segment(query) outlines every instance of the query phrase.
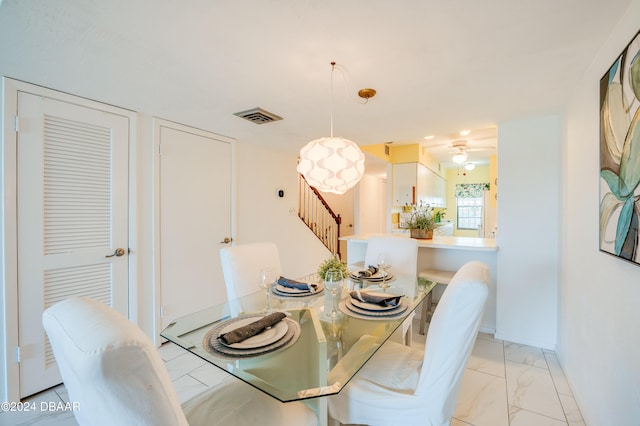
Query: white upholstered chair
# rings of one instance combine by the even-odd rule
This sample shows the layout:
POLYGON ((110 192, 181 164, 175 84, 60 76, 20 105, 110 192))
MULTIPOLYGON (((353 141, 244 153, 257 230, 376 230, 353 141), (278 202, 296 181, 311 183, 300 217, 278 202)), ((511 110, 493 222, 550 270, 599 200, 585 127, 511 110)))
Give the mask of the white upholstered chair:
POLYGON ((225 247, 220 250, 221 261, 227 293, 228 300, 236 299, 261 290, 258 286, 258 281, 260 269, 268 267, 273 269, 277 276, 281 275, 281 266, 278 249, 275 243, 269 242, 261 242, 257 243, 248 243, 229 247, 225 247))
MULTIPOLYGON (((428 332, 424 350, 408 347, 392 342, 385 343, 371 359, 338 395, 329 398, 329 413, 332 418, 342 423, 393 426, 425 425, 434 426, 448 425, 454 413, 465 368, 475 342, 486 302, 490 280, 490 270, 484 263, 473 261, 462 266, 448 285, 435 311, 428 332)), ((348 353, 342 361, 347 362, 348 353)))
POLYGON ((274 425, 290 424, 313 425, 317 423, 317 416, 302 403, 282 403, 238 380, 228 380, 186 402, 181 406, 164 363, 149 338, 137 327, 118 312, 93 299, 72 297, 50 307, 43 313, 43 324, 48 336, 70 400, 79 403, 81 409, 74 412, 79 425, 105 426, 118 425, 180 426, 217 424, 234 425, 274 425))
MULTIPOLYGON (((364 262, 365 268, 371 265, 377 266, 379 253, 386 253, 391 261, 390 273, 400 273, 410 275, 417 276, 418 243, 416 239, 399 237, 372 237, 368 239, 364 262)), ((412 327, 412 323, 415 313, 412 312, 403 323, 401 330, 403 342, 407 345, 411 345, 412 327)))

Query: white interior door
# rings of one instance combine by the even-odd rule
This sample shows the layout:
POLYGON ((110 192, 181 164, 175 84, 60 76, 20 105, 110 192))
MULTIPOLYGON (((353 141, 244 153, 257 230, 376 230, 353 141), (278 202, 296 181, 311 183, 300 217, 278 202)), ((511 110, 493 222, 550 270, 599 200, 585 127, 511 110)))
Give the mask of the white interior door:
POLYGON ((162 328, 166 327, 173 319, 225 301, 226 293, 220 261, 219 250, 226 238, 231 238, 232 143, 216 135, 174 124, 165 122, 155 128, 159 134, 160 157, 160 280, 162 315, 162 328))
POLYGON ((27 396, 61 382, 55 359, 41 323, 42 311, 51 305, 73 295, 90 296, 128 315, 128 165, 129 121, 127 117, 49 98, 21 92, 18 96, 19 129, 17 139, 18 164, 17 171, 19 339, 20 355, 20 396, 27 396), (123 249, 123 255, 108 257, 118 248, 123 249))

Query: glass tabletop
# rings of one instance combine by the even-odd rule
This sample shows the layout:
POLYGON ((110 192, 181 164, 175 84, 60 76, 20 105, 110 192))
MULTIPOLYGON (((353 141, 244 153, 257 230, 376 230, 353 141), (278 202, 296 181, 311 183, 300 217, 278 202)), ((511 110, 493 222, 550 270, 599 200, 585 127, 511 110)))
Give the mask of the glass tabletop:
MULTIPOLYGON (((177 319, 161 332, 161 336, 238 378, 283 402, 295 401, 338 393, 377 350, 415 309, 433 286, 419 287, 416 277, 395 274, 386 290, 379 288, 379 283, 346 279, 341 294, 334 299, 326 288, 309 297, 273 295, 270 299, 271 309, 288 314, 276 331, 272 330, 254 347, 248 343, 237 348, 221 344, 217 338, 220 333, 234 328, 233 324, 239 321, 252 322, 246 318, 259 319, 266 314, 267 301, 266 292, 261 291, 177 319), (351 304, 350 291, 361 289, 394 295, 403 295, 399 314, 384 315, 384 307, 373 311, 374 316, 365 315, 351 304), (334 304, 340 308, 337 317, 330 316, 334 304)), ((314 277, 305 277, 306 281, 316 281, 314 277)))

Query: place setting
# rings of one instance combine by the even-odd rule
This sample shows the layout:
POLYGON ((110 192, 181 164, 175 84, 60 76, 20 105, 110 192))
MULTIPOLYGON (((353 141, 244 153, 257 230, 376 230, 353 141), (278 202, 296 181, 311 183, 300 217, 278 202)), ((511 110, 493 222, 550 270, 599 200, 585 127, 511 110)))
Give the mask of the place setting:
POLYGON ((324 290, 323 282, 303 282, 290 279, 283 277, 279 277, 271 289, 271 293, 276 297, 293 298, 309 297, 321 294, 324 290))
POLYGON ((295 321, 289 318, 285 312, 276 311, 271 313, 263 313, 248 315, 232 318, 218 324, 207 333, 203 340, 203 346, 207 352, 217 356, 224 356, 232 358, 241 358, 252 357, 265 354, 288 347, 294 344, 300 335, 300 325, 295 321))
POLYGON ((387 272, 387 269, 391 267, 391 263, 390 256, 385 253, 380 253, 377 260, 377 266, 373 265, 369 265, 366 269, 358 269, 349 273, 349 278, 355 281, 362 282, 379 283, 382 288, 388 288, 389 282, 393 281, 395 277, 391 274, 387 272))
POLYGON ((393 275, 375 266, 371 265, 366 269, 360 269, 349 272, 349 277, 353 280, 362 281, 366 281, 374 283, 382 282, 383 280, 388 282, 394 279, 393 275))
POLYGON ((350 292, 349 296, 340 301, 339 308, 345 314, 356 318, 378 320, 385 320, 403 317, 409 308, 409 304, 404 295, 397 295, 370 289, 364 290, 356 289, 350 292))

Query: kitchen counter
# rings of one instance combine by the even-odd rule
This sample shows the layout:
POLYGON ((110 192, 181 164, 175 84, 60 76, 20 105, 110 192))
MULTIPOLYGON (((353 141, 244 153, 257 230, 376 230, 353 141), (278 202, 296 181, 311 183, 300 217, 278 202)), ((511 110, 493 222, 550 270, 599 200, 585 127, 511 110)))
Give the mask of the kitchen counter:
MULTIPOLYGON (((498 247, 495 239, 491 238, 458 237, 450 236, 442 236, 434 235, 433 239, 418 239, 418 247, 462 250, 483 251, 497 251, 498 247)), ((397 238, 410 238, 408 234, 404 233, 393 233, 391 234, 361 234, 342 237, 339 239, 349 242, 366 242, 370 237, 377 236, 385 236, 397 238)))
MULTIPOLYGON (((461 266, 470 261, 480 261, 486 264, 491 270, 491 283, 487 303, 481 325, 481 330, 491 334, 495 333, 496 321, 496 293, 498 272, 497 267, 497 254, 498 248, 495 238, 482 238, 443 236, 434 235, 433 239, 418 239, 418 263, 416 273, 425 269, 438 269, 452 271, 458 270, 461 266)), ((346 260, 349 264, 363 266, 365 257, 368 239, 375 236, 383 236, 395 238, 411 238, 407 233, 392 233, 388 234, 361 234, 341 237, 347 244, 346 260)), ((446 286, 439 286, 434 289, 434 300, 438 300, 446 286)), ((390 271, 394 270, 392 264, 390 271)))

